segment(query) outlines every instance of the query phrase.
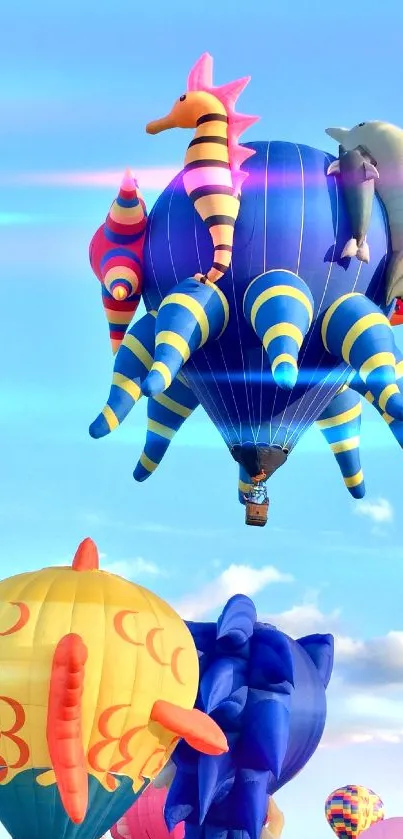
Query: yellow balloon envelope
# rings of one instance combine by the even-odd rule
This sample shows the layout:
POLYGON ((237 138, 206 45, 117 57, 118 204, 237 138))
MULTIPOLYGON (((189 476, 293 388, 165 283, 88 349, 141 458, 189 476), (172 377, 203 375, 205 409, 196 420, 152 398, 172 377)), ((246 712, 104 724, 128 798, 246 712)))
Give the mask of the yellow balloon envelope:
POLYGON ((19 575, 0 581, 0 651, 1 685, 0 708, 0 819, 15 839, 42 839, 54 833, 95 839, 106 832, 165 765, 181 736, 197 750, 217 755, 227 749, 226 739, 213 720, 193 708, 198 688, 199 670, 197 652, 191 635, 184 622, 168 604, 148 590, 99 569, 98 552, 92 540, 86 539, 79 547, 71 567, 54 567, 19 575))

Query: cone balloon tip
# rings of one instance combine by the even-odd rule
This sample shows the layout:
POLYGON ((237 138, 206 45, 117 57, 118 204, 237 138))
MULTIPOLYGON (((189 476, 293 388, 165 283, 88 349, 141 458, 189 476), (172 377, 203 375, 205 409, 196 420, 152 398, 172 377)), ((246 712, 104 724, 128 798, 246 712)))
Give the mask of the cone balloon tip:
POLYGON ((158 370, 151 370, 142 385, 142 390, 144 395, 148 397, 152 397, 163 393, 167 386, 166 382, 161 374, 158 370))
POLYGON ((283 362, 278 365, 273 373, 273 377, 277 385, 284 390, 291 390, 296 384, 298 376, 298 368, 286 362, 283 362))
POLYGON ((128 296, 128 292, 125 286, 119 284, 115 286, 114 286, 112 290, 112 295, 115 300, 120 302, 121 301, 125 300, 128 296))
POLYGON ((94 421, 89 428, 89 432, 90 436, 94 439, 99 439, 107 435, 111 431, 107 423, 103 414, 101 413, 94 421))
POLYGON ((128 191, 130 191, 137 188, 138 184, 130 168, 129 167, 125 170, 121 184, 121 189, 128 191))

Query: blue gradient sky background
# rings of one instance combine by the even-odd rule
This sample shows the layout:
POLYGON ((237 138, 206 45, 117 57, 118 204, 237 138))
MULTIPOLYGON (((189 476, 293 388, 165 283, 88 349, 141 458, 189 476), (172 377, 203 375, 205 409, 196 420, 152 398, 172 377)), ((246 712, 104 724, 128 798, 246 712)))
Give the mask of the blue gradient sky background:
POLYGON ((187 617, 215 616, 228 596, 240 590, 255 597, 259 611, 295 636, 312 631, 335 631, 337 644, 336 672, 329 695, 329 722, 323 745, 306 769, 277 797, 288 821, 283 839, 321 839, 331 835, 323 816, 324 797, 339 784, 362 783, 382 794, 389 816, 403 814, 403 665, 401 481, 403 460, 394 439, 375 411, 365 404, 361 450, 368 496, 361 506, 350 499, 331 455, 317 430, 309 431, 286 466, 271 480, 271 524, 264 530, 245 528, 236 490, 237 471, 216 431, 197 413, 182 430, 156 476, 144 485, 136 485, 130 477, 142 445, 146 407, 140 404, 120 431, 102 441, 91 441, 86 430, 107 396, 112 363, 98 283, 91 273, 87 257, 89 239, 106 214, 127 164, 138 175, 149 209, 169 177, 168 172, 150 173, 154 168, 179 168, 188 137, 178 130, 153 138, 143 132, 146 121, 164 114, 184 87, 191 64, 207 49, 214 57, 217 84, 251 73, 252 81, 242 97, 241 110, 263 117, 244 137, 295 140, 335 151, 324 127, 375 118, 403 124, 401 89, 401 41, 403 6, 388 0, 372 15, 366 1, 341 0, 332 6, 310 0, 240 5, 221 0, 188 4, 181 0, 147 3, 70 0, 69 4, 16 0, 0 12, 0 278, 3 315, 0 372, 1 425, 0 554, 3 575, 70 559, 80 539, 89 534, 98 542, 105 566, 131 576, 169 599, 187 617), (60 185, 68 173, 117 173, 97 176, 98 186, 60 185))

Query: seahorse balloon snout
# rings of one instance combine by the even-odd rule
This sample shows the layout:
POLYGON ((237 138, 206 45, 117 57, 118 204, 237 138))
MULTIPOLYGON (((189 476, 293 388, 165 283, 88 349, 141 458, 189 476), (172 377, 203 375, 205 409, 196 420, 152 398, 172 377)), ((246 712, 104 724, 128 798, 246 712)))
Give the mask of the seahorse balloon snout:
POLYGON ((176 612, 152 592, 100 569, 98 551, 91 538, 81 542, 71 566, 46 568, 0 581, 0 665, 3 674, 0 713, 5 720, 2 768, 0 790, 0 819, 13 836, 23 835, 21 822, 38 823, 38 835, 52 836, 54 811, 66 819, 63 833, 67 838, 74 825, 86 824, 87 839, 96 839, 107 831, 165 765, 180 738, 193 748, 215 756, 228 750, 226 738, 216 723, 194 707, 199 681, 198 655, 190 631, 176 612), (89 802, 96 798, 102 823, 93 825, 89 802), (26 806, 22 809, 12 805, 23 794, 26 806))

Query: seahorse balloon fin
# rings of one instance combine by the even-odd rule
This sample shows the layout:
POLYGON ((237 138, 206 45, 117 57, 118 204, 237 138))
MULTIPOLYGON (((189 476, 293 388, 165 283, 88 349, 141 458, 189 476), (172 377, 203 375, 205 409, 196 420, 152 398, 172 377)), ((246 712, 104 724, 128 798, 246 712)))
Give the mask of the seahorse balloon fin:
POLYGON ((182 367, 188 360, 193 352, 204 346, 207 342, 218 338, 226 328, 229 316, 229 304, 223 292, 210 282, 200 283, 191 277, 179 283, 163 300, 158 311, 155 330, 155 351, 153 363, 150 372, 142 385, 143 393, 148 396, 154 396, 167 390, 182 367))
POLYGON ((152 707, 151 719, 184 739, 191 747, 197 751, 213 755, 222 754, 228 751, 228 744, 225 736, 219 727, 208 715, 197 709, 185 709, 164 700, 157 700, 152 707))
POLYGON ((50 680, 46 736, 50 758, 61 800, 67 814, 73 823, 82 824, 87 812, 89 791, 87 770, 82 731, 82 699, 84 684, 85 666, 88 655, 87 647, 79 634, 70 633, 60 640, 54 653, 50 680))
POLYGON ((141 384, 152 365, 155 342, 155 324, 156 312, 151 311, 134 324, 124 337, 116 356, 110 392, 107 402, 101 412, 91 425, 89 429, 90 436, 96 439, 105 436, 119 426, 142 395, 141 384))

